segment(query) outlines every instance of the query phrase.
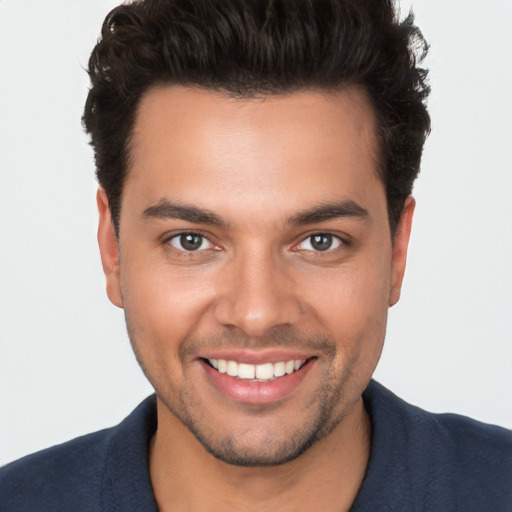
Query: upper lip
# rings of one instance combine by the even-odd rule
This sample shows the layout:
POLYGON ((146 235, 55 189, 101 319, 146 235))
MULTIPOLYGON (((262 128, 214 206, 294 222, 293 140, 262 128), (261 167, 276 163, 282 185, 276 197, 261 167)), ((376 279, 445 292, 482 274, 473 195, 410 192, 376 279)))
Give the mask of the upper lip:
POLYGON ((198 357, 206 359, 220 359, 228 361, 234 361, 241 363, 256 365, 260 364, 269 363, 286 362, 292 360, 305 360, 313 356, 302 351, 282 350, 273 349, 271 350, 261 350, 257 351, 251 350, 213 350, 210 352, 203 353, 198 357))

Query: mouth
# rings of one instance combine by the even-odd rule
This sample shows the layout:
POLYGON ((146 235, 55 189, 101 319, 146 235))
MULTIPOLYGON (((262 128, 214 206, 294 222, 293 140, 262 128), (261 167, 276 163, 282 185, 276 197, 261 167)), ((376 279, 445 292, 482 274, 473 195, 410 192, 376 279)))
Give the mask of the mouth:
POLYGON ((299 371, 308 360, 292 359, 294 360, 281 361, 273 363, 269 362, 260 364, 251 364, 238 362, 234 360, 216 359, 203 359, 208 365, 222 374, 226 374, 237 379, 252 382, 270 382, 276 379, 293 373, 299 371))
POLYGON ((285 357, 282 361, 274 357, 272 361, 259 360, 253 364, 246 361, 241 361, 231 357, 225 358, 201 357, 200 361, 209 381, 217 391, 230 400, 250 404, 268 404, 281 401, 295 392, 309 373, 318 357, 303 357, 299 359, 293 359, 285 357))

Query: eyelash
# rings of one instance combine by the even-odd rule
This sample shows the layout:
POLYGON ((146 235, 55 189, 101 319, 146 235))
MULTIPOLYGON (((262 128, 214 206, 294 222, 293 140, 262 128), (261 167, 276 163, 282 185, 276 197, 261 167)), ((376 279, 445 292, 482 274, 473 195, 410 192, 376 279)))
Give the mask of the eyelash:
POLYGON ((332 233, 326 232, 316 232, 318 233, 313 233, 302 239, 296 246, 303 244, 308 241, 310 246, 313 248, 309 249, 305 249, 306 251, 313 252, 317 254, 330 254, 332 253, 341 247, 348 245, 344 239, 339 236, 332 233), (329 247, 324 250, 316 249, 313 246, 313 241, 315 237, 322 237, 329 238, 332 243, 337 243, 336 247, 329 247))
MULTIPOLYGON (((176 233, 164 240, 165 244, 170 246, 178 252, 183 254, 192 255, 195 253, 200 253, 216 247, 214 243, 205 235, 201 233, 193 231, 185 231, 183 232, 176 233), (181 248, 174 246, 171 242, 187 236, 200 237, 201 243, 197 249, 193 250, 186 250, 181 243, 181 248), (213 246, 206 249, 200 249, 204 242, 207 242, 213 246)), ((335 234, 327 232, 316 232, 318 233, 313 233, 304 238, 293 247, 295 248, 309 240, 309 245, 313 248, 304 250, 318 254, 329 254, 335 251, 341 247, 350 245, 346 240, 335 234), (325 237, 330 238, 332 242, 337 243, 336 248, 329 247, 324 250, 315 250, 312 244, 314 237, 325 237)))
POLYGON ((186 231, 182 232, 176 233, 169 237, 164 240, 164 244, 169 245, 178 252, 183 253, 190 255, 197 253, 203 252, 207 249, 200 249, 204 242, 208 242, 212 247, 208 249, 214 249, 215 245, 208 237, 201 233, 193 231, 186 231), (174 240, 178 240, 181 238, 187 236, 200 237, 201 241, 201 244, 198 249, 194 250, 188 250, 183 247, 179 248, 174 246, 171 242, 174 240))

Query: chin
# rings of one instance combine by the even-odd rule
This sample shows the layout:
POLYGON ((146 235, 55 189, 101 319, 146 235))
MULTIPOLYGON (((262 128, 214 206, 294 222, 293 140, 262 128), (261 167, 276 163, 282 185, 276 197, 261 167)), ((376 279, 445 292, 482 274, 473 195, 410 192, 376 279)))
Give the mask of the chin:
POLYGON ((342 422, 348 407, 339 407, 343 400, 341 387, 326 386, 313 401, 303 404, 301 411, 297 411, 296 419, 287 421, 271 420, 276 404, 268 408, 263 407, 261 411, 255 412, 240 423, 230 429, 226 422, 213 417, 209 420, 206 413, 206 408, 185 394, 181 393, 181 404, 186 403, 188 407, 173 407, 172 402, 163 400, 163 406, 194 435, 206 451, 222 462, 232 465, 244 467, 268 467, 284 464, 299 457, 329 434, 342 422), (269 422, 263 420, 264 415, 268 415, 269 422), (324 397, 318 400, 318 396, 324 397))

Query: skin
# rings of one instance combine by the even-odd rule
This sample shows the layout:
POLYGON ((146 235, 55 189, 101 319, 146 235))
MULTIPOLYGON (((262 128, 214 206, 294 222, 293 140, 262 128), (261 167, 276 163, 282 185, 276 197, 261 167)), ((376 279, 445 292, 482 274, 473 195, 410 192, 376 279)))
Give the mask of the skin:
POLYGON ((178 86, 164 86, 151 90, 142 98, 135 124, 129 173, 122 196, 119 241, 115 236, 105 194, 98 190, 100 220, 98 236, 110 301, 125 310, 129 334, 136 356, 157 394, 158 428, 150 446, 150 474, 160 510, 316 510, 348 510, 364 477, 370 449, 370 427, 361 396, 376 367, 384 341, 388 308, 399 300, 414 205, 412 197, 406 201, 403 217, 392 244, 389 228, 384 187, 377 174, 373 111, 363 92, 353 88, 334 93, 307 91, 255 99, 234 99, 220 93, 178 86), (298 354, 309 361, 298 373, 300 381, 269 401, 239 399, 226 394, 207 376, 213 371, 202 359, 212 356, 280 361, 298 354), (182 233, 200 234, 198 250, 184 250, 182 233), (310 236, 321 234, 332 236, 327 250, 316 250, 310 236), (189 206, 185 214, 175 206, 189 206))

